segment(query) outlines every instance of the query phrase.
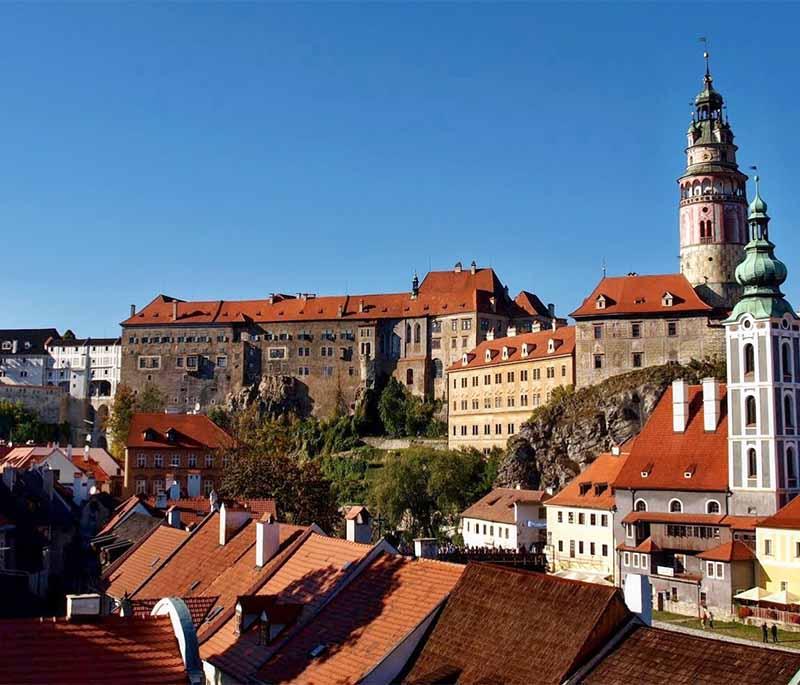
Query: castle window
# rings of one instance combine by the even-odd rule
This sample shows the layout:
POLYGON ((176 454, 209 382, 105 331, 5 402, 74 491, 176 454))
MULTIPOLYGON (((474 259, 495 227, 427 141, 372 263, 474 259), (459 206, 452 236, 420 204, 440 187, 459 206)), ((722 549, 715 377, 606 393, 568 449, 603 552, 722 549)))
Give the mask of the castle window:
POLYGON ((783 377, 785 381, 791 381, 793 377, 791 359, 792 359, 790 343, 784 342, 781 347, 781 356, 783 377))
POLYGON ((678 324, 677 321, 668 321, 667 324, 667 334, 669 337, 673 337, 677 336, 677 328, 678 324))
POLYGON ((441 360, 437 358, 433 360, 434 368, 434 378, 443 378, 443 364, 441 360))
POLYGON ((406 324, 406 328, 405 339, 406 344, 410 344, 412 340, 412 331, 411 326, 410 324, 406 324))
POLYGON ((793 430, 794 426, 794 407, 792 399, 790 395, 785 395, 783 404, 784 412, 784 416, 785 428, 793 430))
POLYGON ((747 454, 747 473, 749 479, 755 479, 757 476, 757 456, 755 448, 749 448, 747 454))
POLYGON ((641 322, 632 322, 631 325, 631 336, 634 338, 641 338, 641 322))
POLYGON ((643 353, 639 352, 634 352, 632 355, 632 364, 634 368, 641 368, 643 365, 643 353))
POLYGON ((598 370, 603 368, 603 355, 601 354, 597 354, 595 355, 594 356, 594 369, 598 370))
POLYGON ((754 396, 750 395, 745 398, 745 425, 748 427, 755 427, 757 422, 756 405, 756 401, 754 396))
POLYGON ((413 385, 414 381, 414 374, 413 369, 409 368, 406 372, 406 384, 410 386, 413 385))
POLYGON ((596 309, 605 309, 606 305, 606 299, 603 295, 599 295, 596 299, 596 309))
POLYGON ((754 372, 755 365, 754 356, 754 346, 750 343, 746 343, 744 347, 744 373, 746 379, 752 379, 754 372))
POLYGON ((603 326, 601 325, 595 325, 593 328, 593 333, 594 339, 602 339, 603 330, 603 326))
POLYGON ((414 329, 414 341, 415 343, 419 343, 421 338, 421 327, 419 323, 416 323, 414 329))
POLYGON ((787 448, 786 457, 786 464, 787 484, 789 488, 797 488, 797 475, 795 459, 795 453, 794 448, 790 446, 787 448))
POLYGON ((682 513, 683 509, 683 505, 680 499, 672 499, 669 503, 669 509, 670 513, 682 513))
POLYGON ((634 507, 634 511, 639 512, 647 512, 647 505, 646 501, 642 499, 638 499, 635 503, 634 507))
POLYGON ((720 503, 716 500, 709 500, 706 504, 706 514, 718 514, 721 512, 721 508, 720 503))

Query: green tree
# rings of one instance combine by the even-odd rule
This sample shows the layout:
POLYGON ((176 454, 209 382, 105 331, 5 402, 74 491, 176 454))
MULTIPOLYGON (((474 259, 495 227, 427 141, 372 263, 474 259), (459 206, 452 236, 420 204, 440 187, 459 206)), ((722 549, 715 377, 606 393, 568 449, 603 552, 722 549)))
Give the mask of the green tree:
POLYGON ((110 451, 119 461, 123 458, 131 420, 134 413, 141 412, 162 412, 166 405, 166 397, 154 384, 149 384, 138 394, 125 384, 120 384, 117 388, 109 417, 106 423, 106 430, 110 443, 110 451))
POLYGON ((149 383, 140 392, 136 394, 136 412, 155 413, 164 411, 167 403, 167 397, 155 384, 149 383))
POLYGON ((406 403, 408 393, 396 378, 390 377, 381 393, 378 405, 378 412, 383 425, 385 434, 391 437, 401 437, 406 435, 406 403))

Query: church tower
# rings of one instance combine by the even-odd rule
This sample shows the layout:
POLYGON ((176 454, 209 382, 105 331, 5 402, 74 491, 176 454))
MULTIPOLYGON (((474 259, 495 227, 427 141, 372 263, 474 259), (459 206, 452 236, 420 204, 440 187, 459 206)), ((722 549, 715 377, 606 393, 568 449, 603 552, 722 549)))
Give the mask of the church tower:
POLYGON ((780 289, 787 276, 786 266, 774 256, 774 244, 769 240, 767 206, 761 197, 756 176, 756 195, 749 209, 749 241, 745 248, 746 256, 735 272, 736 281, 743 289, 742 296, 725 322, 727 354, 729 487, 733 493, 731 514, 769 516, 799 493, 798 458, 800 424, 798 405, 800 398, 800 321, 780 289))
POLYGON ((707 303, 721 309, 730 310, 737 301, 741 291, 734 278, 734 270, 743 257, 743 247, 747 237, 746 214, 746 176, 739 171, 736 159, 737 146, 733 142, 734 136, 725 112, 723 98, 713 87, 708 64, 708 53, 705 53, 706 67, 703 90, 695 97, 695 110, 688 130, 687 165, 685 173, 678 180, 680 191, 680 270, 707 303))

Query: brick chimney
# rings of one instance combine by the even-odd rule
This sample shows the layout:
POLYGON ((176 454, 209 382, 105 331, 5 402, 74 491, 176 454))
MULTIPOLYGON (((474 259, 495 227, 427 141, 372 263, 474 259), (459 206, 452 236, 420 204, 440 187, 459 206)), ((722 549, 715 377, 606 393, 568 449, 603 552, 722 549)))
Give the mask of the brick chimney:
POLYGON ((260 520, 256 522, 256 566, 260 568, 266 565, 278 552, 280 545, 280 525, 271 514, 265 513, 260 520))
POLYGON ((231 508, 222 503, 219 513, 219 545, 224 546, 232 537, 251 517, 251 513, 247 510, 231 508))
POLYGON ((686 381, 682 379, 675 379, 672 384, 673 420, 673 431, 677 433, 681 433, 685 432, 689 417, 688 394, 688 386, 686 381))
POLYGON ((130 307, 130 317, 132 317, 136 315, 136 306, 135 304, 131 304, 130 307))
POLYGON ((720 411, 720 391, 719 382, 714 378, 706 378, 702 380, 703 396, 704 430, 708 432, 715 432, 719 421, 720 411))
POLYGON ((174 300, 172 302, 172 321, 176 321, 178 317, 178 302, 174 300))
POLYGON ((363 298, 359 300, 358 309, 359 313, 363 313, 365 310, 365 303, 363 299, 363 298))
POLYGON ((174 528, 179 529, 183 529, 180 510, 177 507, 173 506, 168 509, 166 514, 166 518, 168 525, 174 528))

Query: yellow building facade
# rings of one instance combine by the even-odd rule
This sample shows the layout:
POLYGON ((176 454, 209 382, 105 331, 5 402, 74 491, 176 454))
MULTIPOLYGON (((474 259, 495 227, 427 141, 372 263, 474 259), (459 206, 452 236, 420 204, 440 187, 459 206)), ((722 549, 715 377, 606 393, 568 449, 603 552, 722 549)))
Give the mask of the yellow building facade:
POLYGON ((756 528, 757 585, 770 593, 785 591, 800 596, 800 497, 796 497, 774 515, 762 521, 756 528))
POLYGON ((555 387, 574 385, 574 354, 575 344, 574 327, 566 326, 554 329, 516 335, 513 328, 509 329, 510 335, 502 338, 490 337, 472 350, 463 354, 461 360, 448 368, 448 427, 449 445, 450 449, 473 448, 486 452, 495 447, 504 448, 509 437, 514 436, 536 407, 548 402, 555 387))

